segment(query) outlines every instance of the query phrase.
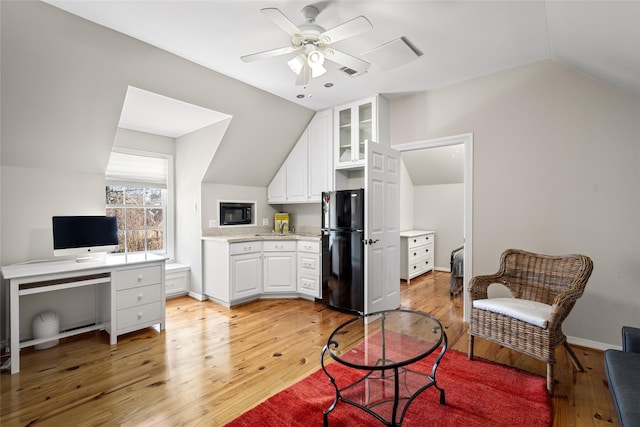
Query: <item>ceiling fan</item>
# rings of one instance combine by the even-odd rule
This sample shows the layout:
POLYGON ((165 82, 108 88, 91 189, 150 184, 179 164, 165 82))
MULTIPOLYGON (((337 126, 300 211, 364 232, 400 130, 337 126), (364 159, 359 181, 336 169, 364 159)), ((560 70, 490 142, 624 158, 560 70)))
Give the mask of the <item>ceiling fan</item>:
POLYGON ((305 7, 301 10, 305 22, 298 27, 277 8, 265 8, 260 11, 291 36, 291 46, 279 48, 243 56, 240 58, 244 62, 250 62, 298 52, 300 53, 286 63, 297 76, 296 85, 307 85, 311 79, 322 75, 327 71, 323 64, 326 59, 349 69, 347 72, 353 75, 365 73, 371 64, 360 59, 328 46, 338 41, 369 31, 373 28, 369 20, 363 16, 359 16, 328 30, 315 23, 316 18, 320 12, 317 7, 310 5, 305 7))

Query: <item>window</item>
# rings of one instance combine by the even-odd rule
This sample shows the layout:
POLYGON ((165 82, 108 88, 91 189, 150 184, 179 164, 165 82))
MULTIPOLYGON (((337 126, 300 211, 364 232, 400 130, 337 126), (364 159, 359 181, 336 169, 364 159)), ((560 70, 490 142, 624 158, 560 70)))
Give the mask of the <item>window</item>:
POLYGON ((160 188, 136 186, 106 185, 106 215, 118 217, 118 236, 120 247, 120 252, 144 252, 148 251, 159 252, 166 252, 165 245, 165 230, 166 190, 160 188))
POLYGON ((111 155, 106 173, 107 183, 105 190, 106 215, 118 217, 120 252, 128 253, 137 252, 152 252, 168 254, 171 258, 173 237, 171 191, 171 158, 166 156, 160 157, 148 154, 114 151, 111 155))

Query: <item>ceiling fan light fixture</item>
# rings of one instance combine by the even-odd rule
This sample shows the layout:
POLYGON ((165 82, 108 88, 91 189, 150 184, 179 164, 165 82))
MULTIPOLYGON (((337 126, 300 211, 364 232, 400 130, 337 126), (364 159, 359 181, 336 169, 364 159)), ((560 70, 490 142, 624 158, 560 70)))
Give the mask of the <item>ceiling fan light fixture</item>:
POLYGON ((295 57, 289 61, 287 63, 289 67, 296 75, 300 75, 301 72, 303 68, 307 61, 305 54, 300 54, 295 57))
POLYGON ((322 75, 327 71, 323 65, 324 61, 324 56, 322 52, 315 50, 308 54, 307 59, 307 63, 311 69, 311 73, 313 79, 322 75))

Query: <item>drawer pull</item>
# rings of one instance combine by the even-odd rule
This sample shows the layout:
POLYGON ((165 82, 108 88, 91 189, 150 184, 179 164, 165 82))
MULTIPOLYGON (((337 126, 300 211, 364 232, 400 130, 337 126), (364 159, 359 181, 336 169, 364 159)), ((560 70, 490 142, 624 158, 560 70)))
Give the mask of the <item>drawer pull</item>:
POLYGON ((137 281, 140 282, 143 280, 143 276, 141 275, 140 274, 137 278, 137 281))
POLYGON ((138 314, 138 319, 142 319, 143 315, 142 311, 141 313, 140 311, 138 314))
POLYGON ((413 255, 416 256, 417 256, 417 253, 415 251, 413 255))
POLYGON ((413 266, 414 270, 418 267, 417 266, 413 266))
POLYGON ((139 294, 138 296, 138 300, 142 300, 143 298, 143 294, 139 294))

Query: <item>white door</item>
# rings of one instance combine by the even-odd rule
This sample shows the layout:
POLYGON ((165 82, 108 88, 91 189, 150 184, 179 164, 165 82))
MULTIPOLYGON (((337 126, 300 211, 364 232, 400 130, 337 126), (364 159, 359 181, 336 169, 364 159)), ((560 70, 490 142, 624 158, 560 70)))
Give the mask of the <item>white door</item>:
POLYGON ((365 220, 365 313, 395 309, 400 306, 400 245, 399 226, 400 153, 387 146, 376 143, 369 143, 367 149, 367 166, 365 170, 365 177, 367 212, 365 220))

